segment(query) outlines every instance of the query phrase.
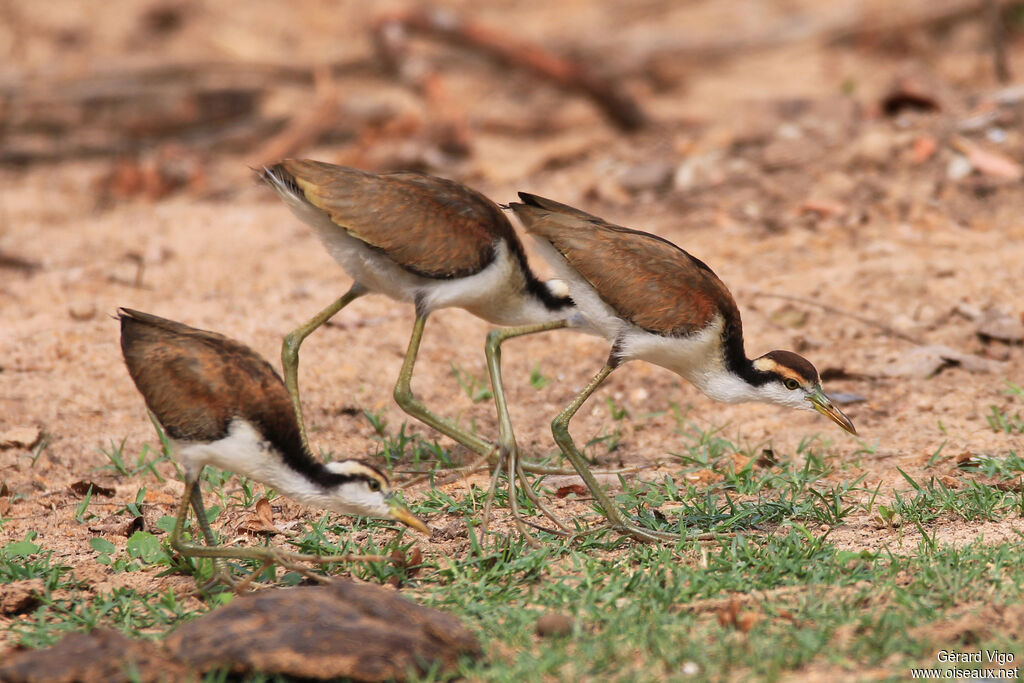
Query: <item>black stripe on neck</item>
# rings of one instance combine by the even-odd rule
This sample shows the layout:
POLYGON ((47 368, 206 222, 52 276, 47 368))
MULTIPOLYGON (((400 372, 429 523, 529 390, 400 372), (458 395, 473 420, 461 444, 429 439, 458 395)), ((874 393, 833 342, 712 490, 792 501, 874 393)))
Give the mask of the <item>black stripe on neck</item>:
POLYGON ((772 379, 773 374, 756 369, 751 361, 747 356, 745 351, 741 324, 737 321, 726 320, 722 333, 722 340, 724 360, 727 369, 733 374, 739 377, 749 385, 757 387, 762 386, 772 379))
POLYGON ((325 464, 314 457, 303 443, 297 425, 286 425, 282 431, 280 423, 276 425, 259 424, 254 425, 264 438, 280 453, 285 465, 309 481, 324 489, 329 489, 344 484, 357 481, 366 481, 370 478, 363 473, 343 474, 331 471, 325 464))
POLYGON ((540 302, 550 311, 558 312, 575 305, 573 301, 569 296, 557 296, 552 293, 547 284, 536 277, 529 265, 522 245, 518 239, 514 237, 506 241, 515 256, 525 280, 525 288, 527 293, 540 302))

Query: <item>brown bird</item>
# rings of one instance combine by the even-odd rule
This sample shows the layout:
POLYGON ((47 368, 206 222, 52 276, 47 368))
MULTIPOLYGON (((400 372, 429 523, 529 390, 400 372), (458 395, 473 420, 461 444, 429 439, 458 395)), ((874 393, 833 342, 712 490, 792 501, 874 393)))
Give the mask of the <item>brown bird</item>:
POLYGON ((706 264, 668 241, 651 234, 622 227, 563 204, 527 193, 518 193, 522 202, 509 205, 527 230, 536 239, 542 254, 569 285, 570 293, 586 322, 613 343, 609 358, 592 380, 552 422, 554 439, 590 487, 613 527, 647 541, 661 535, 627 522, 595 480, 569 434, 568 424, 578 409, 616 367, 629 360, 642 359, 678 373, 711 399, 729 403, 756 401, 800 409, 817 410, 854 435, 854 425, 824 393, 815 366, 794 352, 775 350, 752 360, 746 356, 739 310, 728 289, 706 264))
MULTIPOLYGON (((363 515, 397 520, 423 533, 429 533, 427 526, 393 497, 387 476, 369 463, 351 459, 324 463, 315 460, 301 437, 288 392, 276 371, 253 350, 227 337, 131 309, 120 308, 121 348, 128 371, 152 414, 174 445, 173 457, 182 464, 185 474, 185 489, 170 544, 185 557, 250 559, 286 564, 291 561, 340 562, 342 558, 287 553, 266 548, 218 548, 205 513, 198 481, 203 467, 208 465, 241 474, 260 482, 301 503, 348 515, 363 515), (184 541, 182 532, 190 503, 209 548, 184 541)), ((233 584, 223 566, 218 566, 218 579, 233 584)))
MULTIPOLYGON (((416 317, 406 356, 394 390, 394 398, 404 411, 479 454, 495 454, 495 446, 431 412, 412 394, 411 379, 425 323, 430 313, 445 307, 460 307, 493 324, 511 327, 490 332, 484 349, 499 418, 500 456, 508 455, 510 471, 520 468, 500 375, 500 345, 507 338, 567 326, 576 310, 561 281, 541 282, 530 269, 523 248, 509 220, 499 207, 480 193, 450 180, 412 172, 379 174, 310 160, 285 160, 264 169, 261 177, 274 188, 296 216, 313 228, 330 253, 355 281, 347 293, 286 337, 282 347, 283 374, 302 428, 303 423, 298 384, 299 347, 305 338, 353 300, 373 291, 416 306, 416 317)), ((547 514, 528 485, 523 490, 547 514)), ((530 471, 550 473, 562 471, 532 466, 530 471)), ((514 495, 510 497, 517 523, 514 495)))

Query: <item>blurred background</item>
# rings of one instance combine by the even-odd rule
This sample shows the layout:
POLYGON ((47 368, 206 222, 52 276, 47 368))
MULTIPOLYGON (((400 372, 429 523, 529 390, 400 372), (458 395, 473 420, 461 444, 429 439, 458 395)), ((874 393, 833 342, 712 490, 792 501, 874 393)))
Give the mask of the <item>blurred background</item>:
MULTIPOLYGON (((657 195, 682 202, 697 188, 731 186, 737 176, 769 196, 790 191, 789 169, 805 177, 853 158, 868 166, 906 160, 915 166, 941 164, 944 178, 958 182, 978 171, 983 185, 1020 174, 1014 163, 991 156, 1018 150, 1018 104, 1024 93, 1011 86, 1024 16, 1021 3, 992 0, 868 0, 822 3, 809 0, 647 0, 632 2, 537 1, 421 4, 320 1, 221 3, 183 0, 35 3, 0 2, 0 165, 8 171, 89 159, 94 198, 99 207, 125 199, 156 199, 182 192, 201 198, 230 196, 252 166, 286 156, 307 155, 371 169, 417 168, 491 186, 538 177, 574 199, 585 194, 620 204, 657 195), (873 130, 857 139, 866 122, 889 120, 907 132, 922 118, 939 124, 909 141, 873 130), (971 137, 980 136, 995 149, 977 149, 971 137)), ((854 193, 831 177, 806 212, 812 220, 833 218, 854 193)), ((770 226, 783 220, 774 206, 762 206, 751 220, 770 226)))

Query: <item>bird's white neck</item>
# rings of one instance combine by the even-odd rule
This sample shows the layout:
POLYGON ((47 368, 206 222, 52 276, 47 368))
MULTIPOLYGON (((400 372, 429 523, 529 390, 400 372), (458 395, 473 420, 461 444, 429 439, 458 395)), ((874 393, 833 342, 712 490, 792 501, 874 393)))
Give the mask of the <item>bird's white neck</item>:
POLYGON ((719 316, 703 329, 685 338, 665 337, 634 328, 627 330, 619 338, 619 356, 622 360, 637 359, 644 360, 674 371, 692 384, 705 395, 714 400, 729 403, 764 400, 758 387, 752 385, 730 369, 725 357, 725 348, 722 342, 723 319, 719 316))
POLYGON ((286 465, 282 456, 248 421, 236 418, 231 423, 226 437, 210 443, 195 443, 181 442, 176 449, 177 458, 183 463, 189 476, 197 476, 202 466, 207 465, 234 472, 242 473, 254 480, 264 484, 298 502, 313 506, 328 507, 323 501, 324 493, 323 489, 307 478, 286 465))
POLYGON ((505 242, 498 244, 493 262, 476 275, 433 286, 428 292, 424 292, 423 302, 428 310, 454 305, 462 307, 475 315, 496 325, 509 326, 533 325, 567 319, 576 312, 576 308, 570 304, 558 307, 552 305, 556 300, 568 298, 568 288, 560 279, 534 284, 538 291, 532 291, 517 255, 505 242))

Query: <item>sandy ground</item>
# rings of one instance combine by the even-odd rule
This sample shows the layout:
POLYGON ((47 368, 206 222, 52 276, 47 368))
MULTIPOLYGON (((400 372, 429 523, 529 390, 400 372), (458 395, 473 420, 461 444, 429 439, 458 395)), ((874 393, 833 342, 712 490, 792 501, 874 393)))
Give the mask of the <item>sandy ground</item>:
MULTIPOLYGON (((666 411, 675 403, 701 428, 720 427, 725 438, 792 456, 803 439, 819 434, 818 447, 844 466, 835 479, 864 477, 862 485, 885 496, 908 487, 897 467, 915 477, 945 477, 952 486, 972 475, 955 467, 956 456, 1021 451, 1022 438, 989 428, 990 405, 1016 412, 1021 402, 1005 395, 1006 380, 1024 385, 1022 346, 982 339, 970 312, 996 309, 1017 322, 1024 313, 1022 187, 976 164, 963 175, 957 134, 1011 160, 1024 157, 1020 107, 1003 105, 1001 122, 960 134, 957 127, 997 90, 977 27, 967 24, 942 37, 911 33, 908 54, 865 42, 838 43, 805 37, 702 61, 689 56, 662 60, 659 78, 629 75, 626 82, 657 123, 629 138, 608 125, 588 102, 466 55, 431 47, 449 70, 449 97, 466 110, 472 135, 472 155, 432 171, 467 182, 502 203, 524 190, 551 196, 628 226, 655 232, 703 259, 729 285, 742 311, 749 354, 785 347, 805 354, 827 376, 826 389, 865 397, 844 407, 861 432, 853 439, 819 416, 762 406, 714 404, 667 370, 636 362, 618 370, 572 422, 580 441, 621 426, 621 445, 611 454, 596 451, 602 464, 657 465, 642 476, 679 472, 670 455, 685 445, 670 414, 611 422, 605 397, 635 416, 666 411), (878 101, 898 78, 909 75, 939 102, 939 111, 881 115, 878 101), (932 344, 967 355, 967 362, 915 377, 909 360, 932 344), (922 469, 939 446, 948 458, 922 469), (922 160, 922 138, 937 144, 922 160)), ((100 450, 125 439, 128 458, 157 441, 118 352, 117 306, 137 308, 232 336, 276 360, 282 336, 345 290, 351 282, 308 230, 264 187, 252 180, 245 156, 196 153, 208 185, 154 202, 139 197, 100 203, 97 187, 112 162, 104 158, 0 168, 0 251, 40 264, 33 272, 0 268, 0 431, 37 428, 49 441, 34 463, 30 447, 0 449, 0 477, 8 503, 0 542, 37 531, 36 541, 83 574, 103 576, 87 543, 96 533, 73 519, 79 498, 67 486, 84 479, 115 487, 117 505, 132 499, 142 483, 157 514, 171 514, 182 485, 112 476, 100 450)), ((307 64, 370 51, 359 3, 254 3, 240 16, 220 4, 188 4, 184 26, 160 42, 138 43, 138 12, 126 1, 105 20, 91 24, 87 6, 67 11, 44 5, 29 19, 14 2, 1 5, 25 30, 0 29, 0 56, 17 74, 67 74, 120 60, 238 59, 307 64), (61 41, 68 30, 85 39, 61 41)), ((490 4, 475 17, 552 45, 569 39, 579 52, 637 65, 645 49, 771 37, 792 24, 828 27, 873 11, 871 3, 837 3, 830 11, 811 3, 684 3, 566 3, 558 10, 532 2, 490 4)), ((390 397, 412 323, 412 307, 369 296, 353 304, 303 345, 301 383, 313 442, 337 454, 364 456, 380 448, 361 410, 381 411, 394 429, 405 419, 390 397)), ((510 404, 521 447, 528 456, 553 452, 549 421, 603 363, 608 343, 568 331, 511 341, 503 354, 510 404), (537 391, 526 380, 534 367, 556 381, 537 391)), ((494 436, 497 424, 488 402, 473 403, 455 382, 452 364, 484 381, 483 341, 489 327, 463 311, 438 312, 428 323, 413 388, 426 404, 494 436)), ((913 533, 877 529, 864 514, 832 532, 831 539, 852 550, 901 541, 909 553, 916 545, 913 533)), ((339 84, 347 95, 369 107, 374 98, 416 111, 416 97, 381 77, 363 76, 339 84)), ((1001 523, 939 525, 939 541, 1010 538, 1016 519, 1001 523)), ((466 539, 439 533, 419 544, 425 554, 458 553, 466 539)), ((344 143, 301 150, 303 155, 350 164, 354 151, 344 143)), ((285 503, 277 520, 309 513, 285 503)), ((555 508, 572 515, 584 506, 560 500, 555 508)), ((436 519, 439 530, 456 521, 436 519)))

